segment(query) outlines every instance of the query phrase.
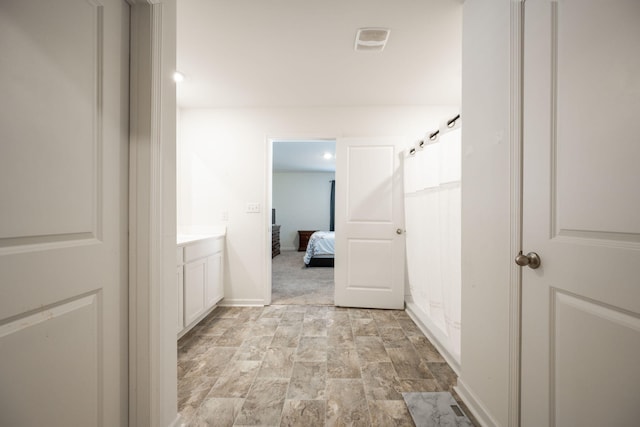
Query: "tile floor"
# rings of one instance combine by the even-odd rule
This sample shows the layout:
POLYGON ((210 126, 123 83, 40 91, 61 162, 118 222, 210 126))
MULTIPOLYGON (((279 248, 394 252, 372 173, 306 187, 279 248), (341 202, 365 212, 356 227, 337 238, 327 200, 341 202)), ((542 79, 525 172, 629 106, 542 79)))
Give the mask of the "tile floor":
MULTIPOLYGON (((456 381, 455 374, 403 310, 386 310, 351 309, 328 306, 274 305, 265 307, 219 307, 178 342, 178 409, 190 426, 414 426, 401 393, 417 391, 451 391, 456 381)), ((471 420, 469 411, 461 405, 471 420)))

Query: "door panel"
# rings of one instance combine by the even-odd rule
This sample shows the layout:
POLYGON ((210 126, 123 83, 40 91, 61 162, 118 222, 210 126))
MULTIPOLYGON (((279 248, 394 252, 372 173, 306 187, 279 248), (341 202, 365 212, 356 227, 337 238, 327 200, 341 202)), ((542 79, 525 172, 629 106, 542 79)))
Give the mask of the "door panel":
POLYGON ((640 57, 634 54, 640 41, 640 2, 630 1, 565 0, 560 2, 526 1, 525 11, 524 172, 523 251, 537 251, 543 262, 538 270, 523 268, 522 345, 522 426, 566 425, 597 426, 605 425, 636 426, 639 415, 637 397, 640 392, 640 288, 636 267, 640 262, 640 195, 639 143, 640 121, 640 57))
POLYGON ((392 182, 394 167, 394 146, 350 146, 347 152, 349 157, 348 165, 349 173, 346 196, 348 205, 347 212, 347 221, 365 223, 369 222, 378 223, 394 223, 393 213, 392 182))
POLYGON ((378 289, 391 292, 393 282, 392 271, 389 267, 387 262, 379 264, 371 264, 371 260, 391 260, 393 256, 393 241, 385 240, 361 239, 351 239, 348 243, 348 248, 347 257, 353 266, 367 266, 364 268, 348 268, 348 281, 350 288, 357 289, 378 289))
POLYGON ((101 8, 86 1, 66 1, 55 7, 29 9, 15 1, 3 1, 0 7, 2 23, 1 47, 3 54, 0 62, 5 80, 2 86, 3 105, 2 109, 3 155, 0 159, 0 168, 14 180, 0 180, 0 192, 3 196, 0 214, 0 234, 4 246, 14 246, 31 237, 28 241, 32 243, 52 240, 59 241, 78 237, 96 237, 97 227, 95 203, 99 189, 95 162, 101 151, 101 140, 97 121, 103 119, 98 110, 98 87, 102 86, 98 50, 103 36, 99 27, 101 8), (33 16, 39 12, 51 19, 38 19, 33 16), (73 16, 73 25, 66 25, 67 16, 73 16))
POLYGON ((0 417, 4 425, 28 426, 45 425, 95 425, 98 418, 99 384, 100 379, 98 375, 99 355, 98 338, 101 326, 98 320, 99 298, 95 293, 17 319, 0 327, 0 341, 2 348, 2 364, 12 369, 3 370, 2 377, 3 391, 2 400, 3 413, 0 417), (38 407, 34 409, 34 402, 38 402, 38 407))
POLYGON ((404 307, 404 234, 397 234, 396 229, 403 229, 401 177, 399 171, 395 142, 388 139, 364 138, 347 138, 337 140, 336 167, 336 224, 335 297, 336 305, 358 307, 398 309, 404 307))
POLYGON ((593 301, 560 291, 552 291, 553 317, 552 323, 553 347, 553 356, 551 368, 555 379, 555 422, 556 426, 585 425, 602 426, 606 425, 627 426, 636 425, 639 413, 637 408, 639 375, 637 365, 640 352, 640 318, 621 311, 619 307, 610 307, 593 301), (585 403, 607 405, 598 407, 584 407, 585 403), (612 393, 603 395, 603 391, 612 393))
POLYGON ((223 298, 222 279, 222 252, 219 252, 207 258, 207 286, 205 294, 205 307, 211 307, 223 298))
POLYGON ((205 310, 205 286, 207 282, 207 259, 203 258, 186 264, 185 267, 184 287, 185 285, 184 310, 184 321, 185 327, 189 325, 205 310))
POLYGON ((0 425, 14 426, 127 425, 127 354, 128 94, 128 6, 121 0, 65 0, 50 2, 7 0, 0 3, 0 113, 0 267, 2 295, 0 303, 0 425))

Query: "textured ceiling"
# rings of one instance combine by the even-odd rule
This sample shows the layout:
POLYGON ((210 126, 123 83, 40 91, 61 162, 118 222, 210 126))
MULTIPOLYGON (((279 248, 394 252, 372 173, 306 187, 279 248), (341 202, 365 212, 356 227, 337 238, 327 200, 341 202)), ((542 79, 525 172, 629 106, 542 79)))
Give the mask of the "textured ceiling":
POLYGON ((178 106, 185 108, 219 108, 242 107, 391 105, 460 105, 461 42, 462 4, 458 0, 178 0, 178 69, 187 77, 178 87, 178 106), (359 27, 388 27, 391 31, 387 46, 382 53, 353 51, 355 35, 359 27))

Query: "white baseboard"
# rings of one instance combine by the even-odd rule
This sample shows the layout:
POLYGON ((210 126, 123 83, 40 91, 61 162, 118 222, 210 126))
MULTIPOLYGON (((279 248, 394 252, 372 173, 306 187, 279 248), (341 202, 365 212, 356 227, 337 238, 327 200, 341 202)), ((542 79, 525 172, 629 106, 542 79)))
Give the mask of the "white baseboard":
POLYGON ((281 251, 296 251, 297 249, 296 247, 292 246, 288 247, 290 246, 284 247, 286 246, 282 246, 281 249, 281 251))
POLYGON ((478 422, 479 422, 482 427, 501 427, 501 425, 491 416, 486 408, 477 397, 465 383, 463 379, 459 377, 457 381, 457 386, 454 387, 455 391, 464 402, 478 422))
POLYGON ((449 352, 449 351, 443 344, 443 337, 436 327, 431 325, 429 320, 413 301, 409 295, 405 296, 406 306, 406 311, 409 316, 429 340, 436 348, 441 355, 459 377, 461 371, 459 359, 449 352))
POLYGON ((219 307, 219 304, 215 304, 200 315, 186 327, 181 330, 177 335, 177 339, 179 339, 186 334, 198 324, 206 317, 218 307, 219 307))
POLYGON ((231 299, 225 298, 220 302, 219 306, 227 307, 246 306, 264 306, 265 304, 263 299, 231 299))

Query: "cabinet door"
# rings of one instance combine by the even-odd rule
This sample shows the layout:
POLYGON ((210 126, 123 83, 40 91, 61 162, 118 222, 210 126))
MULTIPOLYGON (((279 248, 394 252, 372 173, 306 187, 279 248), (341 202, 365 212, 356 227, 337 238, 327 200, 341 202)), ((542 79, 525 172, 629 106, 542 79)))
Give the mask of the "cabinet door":
POLYGON ((212 306, 223 298, 222 273, 222 252, 219 252, 207 258, 207 281, 205 293, 206 309, 212 306))
POLYGON ((202 259, 185 264, 184 291, 184 325, 187 326, 196 319, 204 311, 205 307, 204 294, 205 296, 205 287, 207 280, 207 259, 202 259))
POLYGON ((181 332, 184 327, 184 269, 182 265, 177 267, 176 274, 176 281, 177 301, 178 305, 176 326, 177 330, 176 331, 177 333, 181 332))

